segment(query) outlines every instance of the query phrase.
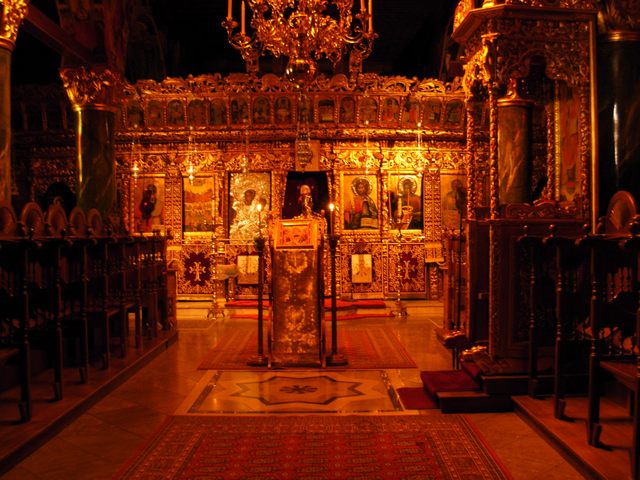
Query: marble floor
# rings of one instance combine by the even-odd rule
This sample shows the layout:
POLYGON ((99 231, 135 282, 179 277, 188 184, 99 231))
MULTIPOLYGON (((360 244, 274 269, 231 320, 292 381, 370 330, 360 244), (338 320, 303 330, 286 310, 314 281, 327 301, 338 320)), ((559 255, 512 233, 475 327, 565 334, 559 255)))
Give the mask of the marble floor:
MULTIPOLYGON (((291 413, 414 415, 442 415, 438 410, 404 411, 394 388, 420 385, 420 370, 450 368, 451 356, 435 339, 435 328, 442 324, 442 306, 436 303, 409 302, 408 317, 402 320, 391 319, 356 320, 359 325, 384 323, 395 332, 419 367, 414 369, 374 370, 332 370, 228 371, 197 370, 200 360, 228 328, 247 327, 247 321, 220 321, 212 324, 187 322, 182 327, 178 316, 179 339, 124 383, 110 393, 2 477, 11 480, 52 479, 110 479, 169 416, 175 414, 200 415, 243 414, 277 415, 291 413)), ((516 414, 510 413, 467 414, 514 479, 577 479, 583 477, 516 414)), ((197 312, 190 312, 189 318, 197 317, 197 312)))
POLYGON ((309 413, 382 413, 403 411, 401 403, 393 387, 388 372, 381 370, 330 371, 287 371, 273 372, 209 371, 177 411, 178 414, 218 414, 251 413, 255 414, 284 413, 294 414, 309 413))

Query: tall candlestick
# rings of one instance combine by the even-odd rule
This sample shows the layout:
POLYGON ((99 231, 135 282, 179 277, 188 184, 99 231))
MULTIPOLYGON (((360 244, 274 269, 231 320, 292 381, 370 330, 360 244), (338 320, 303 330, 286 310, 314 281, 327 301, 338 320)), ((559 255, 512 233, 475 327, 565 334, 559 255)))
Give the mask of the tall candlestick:
POLYGON ((329 217, 329 227, 328 229, 330 234, 333 234, 334 217, 335 211, 335 206, 333 202, 332 201, 329 205, 330 214, 329 217))
POLYGON ((231 19, 232 17, 232 0, 228 0, 228 11, 227 18, 231 19))
POLYGON ((360 5, 360 9, 361 13, 364 13, 365 11, 365 0, 361 0, 360 5))
POLYGON ((369 31, 370 33, 373 31, 372 24, 372 17, 373 19, 372 12, 372 0, 369 0, 368 5, 369 23, 369 31))
POLYGON ((244 35, 245 33, 245 3, 246 2, 242 1, 241 6, 241 34, 244 35))
POLYGON ((262 235, 262 231, 261 233, 262 225, 261 215, 262 209, 262 204, 260 203, 258 203, 256 207, 258 212, 258 231, 260 238, 262 235))

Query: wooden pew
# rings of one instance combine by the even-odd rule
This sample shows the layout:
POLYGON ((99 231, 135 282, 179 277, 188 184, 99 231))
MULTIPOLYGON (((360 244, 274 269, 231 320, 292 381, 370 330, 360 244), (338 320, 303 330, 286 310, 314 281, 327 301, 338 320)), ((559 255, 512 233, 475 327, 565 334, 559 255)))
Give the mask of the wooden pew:
POLYGON ((134 313, 134 344, 136 349, 142 348, 143 314, 142 289, 142 268, 140 248, 140 244, 143 238, 134 236, 127 236, 126 240, 123 244, 127 266, 125 274, 125 297, 132 306, 128 308, 127 314, 134 313))
POLYGON ((54 397, 57 401, 62 398, 63 354, 63 339, 62 326, 64 314, 62 301, 61 254, 64 240, 51 238, 47 239, 40 238, 30 250, 29 254, 28 271, 30 306, 30 316, 29 314, 31 344, 38 343, 42 349, 46 350, 51 358, 53 369, 53 387, 54 397))
POLYGON ((167 240, 172 239, 171 231, 167 231, 166 235, 162 235, 158 232, 154 235, 155 263, 155 274, 157 279, 158 291, 159 322, 163 330, 169 330, 171 327, 169 320, 169 296, 167 278, 168 273, 167 258, 167 240))
POLYGON ((140 286, 140 269, 136 239, 124 233, 113 237, 113 241, 108 245, 109 265, 109 284, 110 306, 119 310, 120 314, 113 318, 117 321, 113 324, 112 336, 117 336, 121 356, 126 357, 129 339, 129 314, 134 313, 135 343, 136 348, 141 347, 140 338, 142 315, 141 311, 140 286))
MULTIPOLYGON (((28 327, 29 309, 29 302, 26 273, 30 240, 18 237, 18 225, 16 216, 12 208, 7 205, 0 205, 0 303, 2 307, 0 311, 0 370, 4 370, 11 363, 15 364, 20 390, 20 397, 18 405, 21 422, 30 421, 32 414, 31 369, 31 350, 28 327)), ((6 389, 9 385, 3 385, 6 389)))
POLYGON ((638 341, 640 334, 639 288, 640 218, 636 213, 635 203, 630 195, 619 191, 610 202, 607 218, 598 228, 598 233, 589 236, 587 243, 590 249, 591 281, 590 315, 592 336, 589 371, 589 390, 587 428, 588 444, 601 447, 600 439, 602 428, 600 421, 600 401, 605 380, 612 379, 627 388, 630 396, 629 413, 632 423, 633 435, 630 454, 632 478, 640 478, 640 444, 639 440, 640 418, 640 374, 638 362, 638 341), (619 219, 625 216, 629 221, 619 219), (625 213, 620 216, 620 209, 625 213))
MULTIPOLYGON (((556 326, 554 354, 554 418, 565 419, 566 397, 569 380, 573 379, 571 386, 575 393, 576 388, 581 391, 583 380, 587 371, 588 353, 585 327, 589 317, 588 300, 588 273, 589 263, 585 260, 589 254, 580 244, 580 238, 575 235, 558 235, 554 224, 550 228, 550 234, 543 239, 542 244, 553 251, 555 278, 555 300, 554 310, 556 326)), ((583 231, 589 228, 586 224, 583 231)))
MULTIPOLYGON (((28 316, 30 344, 33 352, 36 348, 46 353, 47 363, 46 367, 53 367, 52 387, 54 400, 61 400, 63 393, 63 349, 62 330, 63 310, 61 294, 61 251, 66 241, 64 237, 67 224, 66 214, 59 204, 52 204, 45 215, 36 202, 29 202, 23 208, 20 215, 21 230, 27 233, 31 241, 26 264, 26 279, 30 306, 28 316)), ((39 370, 46 366, 37 366, 39 370)))
POLYGON ((140 296, 143 313, 143 320, 147 335, 151 338, 157 337, 157 327, 159 315, 159 310, 157 266, 155 243, 155 233, 154 236, 144 237, 141 236, 139 240, 139 253, 140 283, 141 285, 140 296))
POLYGON ((90 347, 90 333, 93 329, 88 314, 88 305, 90 278, 92 274, 93 263, 89 257, 91 249, 96 247, 98 242, 87 222, 86 216, 80 208, 76 206, 70 214, 68 227, 70 243, 63 253, 63 262, 65 266, 65 272, 63 286, 63 299, 66 317, 64 322, 66 341, 72 343, 78 348, 73 350, 74 356, 73 360, 79 371, 81 383, 87 383, 89 379, 91 352, 90 347))
POLYGON ((109 226, 104 226, 100 214, 95 210, 90 210, 87 216, 87 230, 92 241, 86 247, 86 293, 84 297, 84 314, 87 318, 92 330, 92 355, 100 360, 104 369, 109 368, 111 356, 112 340, 117 338, 120 355, 125 356, 127 351, 128 333, 128 310, 133 307, 133 303, 127 296, 126 291, 127 287, 123 283, 126 276, 126 270, 131 267, 123 256, 122 251, 122 245, 127 239, 115 234, 109 226))
POLYGON ((0 353, 3 388, 11 388, 20 383, 20 399, 18 403, 21 422, 32 418, 32 399, 31 376, 43 370, 52 372, 54 400, 63 399, 66 369, 70 366, 78 366, 81 382, 88 382, 92 360, 100 360, 103 368, 109 368, 112 340, 116 340, 122 356, 127 355, 129 311, 135 314, 136 348, 142 347, 142 314, 144 309, 147 334, 151 337, 157 336, 157 325, 168 330, 163 295, 166 266, 165 248, 166 237, 160 235, 132 237, 125 234, 115 235, 104 228, 100 214, 91 210, 87 216, 77 207, 67 219, 61 205, 53 205, 45 216, 37 204, 29 203, 22 210, 19 223, 11 207, 0 206, 0 353), (34 348, 43 351, 35 358, 34 348))
POLYGON ((576 364, 581 352, 580 346, 581 342, 578 325, 580 321, 584 322, 588 314, 586 301, 580 297, 586 295, 584 287, 584 266, 579 248, 574 245, 579 233, 576 224, 564 224, 560 230, 556 224, 550 224, 546 234, 542 231, 532 234, 526 225, 522 236, 517 237, 522 263, 525 268, 522 274, 528 278, 528 288, 525 296, 528 303, 528 393, 532 398, 549 391, 548 373, 552 374, 555 416, 560 419, 563 415, 565 390, 570 387, 574 392, 586 379, 586 351, 583 355, 584 359, 582 370, 576 364), (540 372, 540 363, 546 371, 540 372))
POLYGON ((114 259, 110 256, 111 246, 116 240, 112 236, 105 235, 95 238, 95 243, 88 246, 87 253, 87 291, 84 308, 92 331, 90 339, 94 356, 102 363, 102 369, 108 369, 110 364, 111 330, 112 321, 118 321, 117 317, 122 316, 122 310, 114 303, 110 286, 110 274, 114 266, 114 259))
POLYGON ((551 300, 549 292, 544 292, 543 283, 545 283, 541 274, 544 257, 550 256, 543 245, 543 236, 530 234, 529 227, 525 225, 521 236, 516 239, 517 244, 528 254, 528 310, 529 314, 528 323, 528 351, 527 366, 528 384, 527 391, 529 396, 535 397, 540 393, 539 376, 538 369, 540 344, 538 304, 548 304, 551 300))
MULTIPOLYGON (((73 350, 73 361, 78 363, 81 381, 86 383, 88 372, 88 355, 87 348, 89 328, 81 314, 82 299, 81 295, 86 253, 85 245, 86 239, 69 235, 69 224, 64 211, 60 205, 54 204, 48 208, 45 218, 45 229, 37 239, 37 248, 31 248, 28 266, 29 292, 31 303, 31 308, 29 320, 37 328, 31 327, 32 344, 37 340, 48 352, 53 370, 53 383, 54 399, 59 400, 63 397, 65 361, 69 362, 72 357, 66 358, 73 350)), ((29 222, 28 218, 37 218, 39 207, 30 203, 23 210, 22 216, 29 222)), ((74 223, 78 223, 77 212, 74 223)))

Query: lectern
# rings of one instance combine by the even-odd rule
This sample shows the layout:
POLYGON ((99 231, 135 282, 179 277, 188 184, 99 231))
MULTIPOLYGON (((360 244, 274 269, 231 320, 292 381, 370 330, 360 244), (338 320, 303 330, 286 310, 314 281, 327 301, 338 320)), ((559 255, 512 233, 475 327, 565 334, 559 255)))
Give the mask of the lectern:
POLYGON ((322 238, 319 221, 314 218, 303 219, 279 220, 275 226, 272 256, 272 291, 273 299, 272 303, 271 328, 269 334, 269 358, 271 366, 324 367, 324 349, 325 341, 323 323, 324 314, 323 309, 322 238))

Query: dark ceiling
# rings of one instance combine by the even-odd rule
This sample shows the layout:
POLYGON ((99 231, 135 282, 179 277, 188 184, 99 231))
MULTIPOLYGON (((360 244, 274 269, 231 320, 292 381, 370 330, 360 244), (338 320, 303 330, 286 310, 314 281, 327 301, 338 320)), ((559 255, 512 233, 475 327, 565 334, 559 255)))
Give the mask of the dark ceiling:
MULTIPOLYGON (((442 65, 443 53, 455 53, 455 46, 448 41, 456 0, 373 0, 374 29, 378 35, 373 47, 373 52, 363 65, 364 71, 388 75, 400 75, 409 77, 446 79, 453 73, 442 65)), ((244 72, 244 64, 239 53, 228 44, 226 33, 221 24, 226 14, 226 3, 222 0, 190 0, 186 1, 156 0, 139 0, 149 9, 159 36, 165 72, 168 77, 183 77, 202 74, 244 72)), ((53 51, 23 29, 19 33, 13 58, 13 84, 52 83, 59 82, 60 54, 53 51)), ((31 0, 32 4, 47 16, 58 23, 55 0, 31 0)), ((140 73, 135 73, 136 67, 130 60, 126 76, 131 82, 141 78, 140 73)), ((282 66, 277 63, 273 66, 261 63, 261 68, 277 72, 282 66)))

